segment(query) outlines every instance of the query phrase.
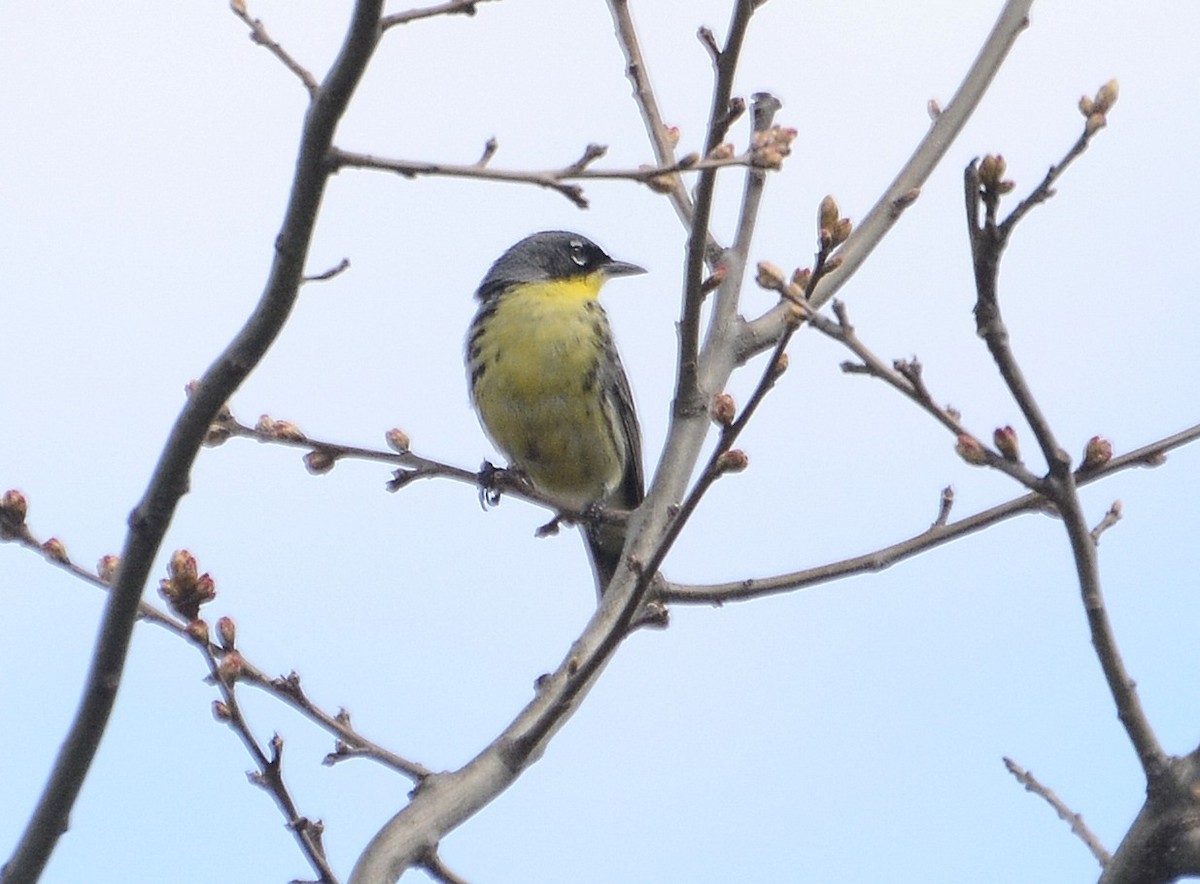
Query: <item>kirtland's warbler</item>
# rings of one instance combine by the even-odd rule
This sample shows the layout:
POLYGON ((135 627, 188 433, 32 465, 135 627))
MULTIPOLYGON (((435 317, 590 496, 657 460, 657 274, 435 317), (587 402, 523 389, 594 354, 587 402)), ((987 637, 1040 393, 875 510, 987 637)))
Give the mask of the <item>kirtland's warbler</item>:
MULTIPOLYGON (((533 234, 512 246, 492 265, 475 294, 480 304, 466 338, 466 362, 472 401, 487 435, 537 490, 565 506, 579 511, 593 505, 632 509, 640 504, 644 495, 640 432, 629 387, 598 292, 609 278, 644 273, 643 267, 615 260, 583 235, 558 230, 533 234)), ((600 593, 607 587, 619 563, 626 532, 619 526, 590 522, 582 526, 600 593)))

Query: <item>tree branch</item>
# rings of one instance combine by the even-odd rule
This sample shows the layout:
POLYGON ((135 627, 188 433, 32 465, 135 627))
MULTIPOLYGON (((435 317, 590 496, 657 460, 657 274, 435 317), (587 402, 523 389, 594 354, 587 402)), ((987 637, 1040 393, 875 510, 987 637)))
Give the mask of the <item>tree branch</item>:
POLYGON ((407 24, 411 22, 441 15, 453 15, 457 14, 471 16, 476 14, 476 6, 481 3, 492 2, 494 0, 447 0, 445 2, 428 7, 418 8, 403 12, 385 16, 380 20, 381 29, 386 30, 399 25, 407 24))
POLYGON ((1003 761, 1007 770, 1024 786, 1026 790, 1043 798, 1055 811, 1059 818, 1068 823, 1072 832, 1083 841, 1102 868, 1109 862, 1110 855, 1098 838, 1084 822, 1081 815, 1072 811, 1053 791, 1043 785, 1029 772, 1006 756, 1003 761))
MULTIPOLYGON (((966 76, 948 105, 938 113, 933 125, 904 166, 873 207, 857 224, 853 233, 836 254, 842 260, 839 272, 829 275, 813 294, 812 305, 815 310, 827 303, 850 278, 897 221, 904 210, 916 200, 923 185, 974 111, 1018 36, 1028 25, 1028 12, 1034 0, 1008 0, 966 76)), ((751 343, 742 358, 769 348, 777 339, 788 308, 782 304, 750 323, 743 336, 751 343)))
MULTIPOLYGON (((699 378, 700 312, 704 297, 704 269, 707 261, 711 266, 718 258, 708 252, 709 229, 716 178, 716 170, 701 171, 695 187, 695 205, 687 243, 683 303, 679 328, 678 372, 673 409, 678 416, 702 413, 704 405, 699 378)), ((732 102, 733 80, 749 21, 756 7, 754 0, 735 0, 726 45, 714 58, 715 79, 704 153, 708 157, 723 142, 739 107, 732 102)), ((726 276, 722 286, 739 285, 726 276)), ((746 255, 736 255, 741 264, 745 265, 746 255)))
MULTIPOLYGON (((949 522, 937 521, 929 528, 905 540, 874 551, 837 562, 766 578, 750 578, 718 584, 698 585, 666 584, 652 596, 666 603, 713 604, 747 600, 806 588, 855 574, 877 572, 928 550, 1024 513, 1046 511, 1046 500, 1040 493, 1029 493, 964 518, 949 522)), ((1157 466, 1163 463, 1167 452, 1200 439, 1200 423, 1189 428, 1114 458, 1096 469, 1078 475, 1079 486, 1091 484, 1116 472, 1135 467, 1157 466)))
POLYGON ((682 172, 713 170, 733 166, 749 166, 755 162, 750 151, 737 156, 701 159, 693 157, 661 166, 648 166, 635 169, 588 169, 591 162, 604 154, 606 148, 590 144, 581 159, 561 168, 544 170, 518 170, 496 169, 484 163, 455 164, 382 158, 335 148, 330 151, 330 163, 335 169, 350 168, 373 169, 394 172, 406 178, 425 176, 454 177, 508 183, 532 184, 558 192, 582 210, 590 205, 580 186, 568 182, 575 180, 626 180, 644 184, 654 189, 660 189, 682 172))
POLYGON ((121 564, 109 596, 81 703, 35 810, 4 872, 4 884, 37 880, 68 821, 68 817, 106 727, 120 683, 132 628, 138 613, 140 597, 154 559, 180 499, 188 487, 190 469, 215 414, 260 360, 280 331, 294 303, 328 172, 324 164, 334 131, 378 41, 382 0, 358 0, 342 50, 309 107, 285 220, 265 293, 243 329, 208 371, 176 421, 143 498, 131 514, 121 564))
MULTIPOLYGON (((1090 531, 1076 490, 1077 476, 1071 471, 1070 459, 1057 440, 1014 355, 998 301, 999 263, 1016 223, 1032 205, 1040 204, 1049 194, 1050 174, 1036 192, 1044 195, 1026 200, 1006 222, 998 225, 996 216, 1000 198, 1014 186, 1004 178, 1005 164, 1000 156, 989 156, 967 165, 964 175, 964 192, 977 293, 975 312, 978 334, 983 338, 1013 398, 1033 430, 1050 470, 1042 491, 1058 508, 1068 535, 1093 644, 1122 723, 1140 761, 1151 792, 1169 772, 1169 762, 1142 708, 1135 684, 1125 668, 1105 606, 1100 581, 1095 540, 1090 531)), ((1090 114, 1082 136, 1084 141, 1098 130, 1090 114)), ((1064 167, 1081 149, 1077 141, 1058 168, 1064 167)), ((1113 82, 1111 100, 1115 102, 1115 86, 1113 82)))

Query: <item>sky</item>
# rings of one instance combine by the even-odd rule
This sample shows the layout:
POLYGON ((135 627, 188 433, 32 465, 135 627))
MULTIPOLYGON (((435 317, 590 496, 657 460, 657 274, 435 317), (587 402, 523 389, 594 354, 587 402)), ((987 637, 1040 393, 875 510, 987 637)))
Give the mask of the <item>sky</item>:
MULTIPOLYGON (((754 602, 673 610, 670 629, 632 635, 538 764, 442 844, 442 859, 466 880, 483 882, 1092 881, 1099 867, 1066 826, 1004 771, 1003 755, 1036 773, 1114 849, 1140 806, 1144 783, 1092 652, 1063 529, 1047 516, 1025 516, 872 575, 754 602)), ((0 38, 0 332, 0 486, 25 493, 34 534, 59 537, 84 567, 117 550, 190 379, 200 375, 244 320, 262 291, 288 190, 307 95, 221 2, 56 8, 32 3, 10 11, 0 38)), ((935 398, 953 404, 979 436, 1012 423, 1035 470, 1032 440, 974 332, 972 276, 962 211, 961 170, 976 155, 1000 152, 1024 195, 1079 134, 1078 97, 1117 77, 1122 91, 1108 128, 1015 234, 1004 263, 1000 296, 1018 357, 1066 449, 1076 456, 1096 433, 1124 452, 1195 423, 1199 317, 1194 272, 1199 6, 1066 1, 1039 5, 992 89, 904 219, 841 293, 861 337, 885 359, 919 356, 935 398)), ((350 710, 361 733, 435 770, 460 766, 487 744, 530 699, 535 678, 556 666, 593 611, 592 579, 575 533, 535 539, 547 512, 511 498, 484 513, 472 487, 431 480, 388 495, 385 466, 348 462, 313 478, 295 450, 238 440, 202 452, 159 559, 187 547, 217 582, 207 618, 234 617, 244 655, 267 672, 297 671, 317 704, 350 710)), ((470 409, 461 358, 475 285, 502 249, 535 229, 576 229, 649 274, 612 283, 604 296, 640 411, 648 471, 657 463, 669 415, 685 234, 664 198, 627 182, 587 184, 588 210, 536 187, 344 170, 330 181, 308 264, 314 274, 349 259, 349 271, 304 290, 284 333, 230 404, 241 420, 290 419, 312 437, 381 448, 388 428, 404 427, 418 453, 473 469, 493 452, 470 409)), ((663 567, 669 579, 698 583, 770 575, 870 551, 924 530, 949 483, 961 517, 1020 493, 1009 479, 962 463, 946 431, 880 383, 838 371, 847 352, 812 333, 797 335, 788 372, 741 441, 751 468, 716 484, 663 567)), ((504 0, 465 16, 414 23, 387 33, 335 141, 341 148, 403 159, 472 162, 495 136, 497 168, 542 169, 570 164, 590 141, 609 145, 603 167, 633 167, 652 158, 604 3, 504 0)), ((818 201, 831 193, 851 219, 861 219, 928 128, 927 101, 948 102, 1000 8, 1000 1, 770 3, 752 21, 736 92, 770 91, 784 102, 777 121, 799 131, 784 171, 771 176, 751 257, 789 268, 811 261, 818 201)), ((202 658, 172 634, 139 624, 112 722, 44 881, 282 882, 311 874, 268 796, 245 781, 252 762, 234 735, 212 719, 202 658)), ((1194 702, 1199 449, 1181 449, 1161 469, 1124 472, 1082 492, 1092 523, 1120 498, 1125 516, 1100 542, 1102 576, 1115 631, 1152 723, 1169 753, 1194 749, 1200 726, 1194 702)), ((0 853, 8 855, 36 800, 77 702, 103 604, 101 594, 14 545, 0 545, 0 672, 9 743, 0 757, 0 853)), ((365 841, 401 806, 410 783, 366 761, 321 766, 333 740, 269 697, 241 691, 255 734, 285 738, 285 776, 302 813, 325 821, 328 857, 344 881, 365 841)), ((710 66, 695 29, 726 33, 728 4, 632 2, 664 118, 681 128, 681 151, 699 148, 709 104, 710 66)), ((274 38, 320 77, 338 49, 350 4, 250 2, 274 38)), ((730 240, 742 181, 735 170, 722 180, 712 229, 730 240)), ((743 403, 760 368, 752 362, 729 385, 743 403)), ((774 300, 749 284, 742 312, 754 317, 774 300)))

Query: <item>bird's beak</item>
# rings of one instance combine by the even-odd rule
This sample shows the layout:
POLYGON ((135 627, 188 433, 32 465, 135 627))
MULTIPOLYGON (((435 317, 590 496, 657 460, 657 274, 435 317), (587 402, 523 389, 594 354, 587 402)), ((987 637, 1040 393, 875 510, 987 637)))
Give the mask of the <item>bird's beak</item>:
POLYGON ((605 277, 610 278, 642 274, 647 272, 645 268, 631 263, 613 260, 603 266, 602 271, 605 277))

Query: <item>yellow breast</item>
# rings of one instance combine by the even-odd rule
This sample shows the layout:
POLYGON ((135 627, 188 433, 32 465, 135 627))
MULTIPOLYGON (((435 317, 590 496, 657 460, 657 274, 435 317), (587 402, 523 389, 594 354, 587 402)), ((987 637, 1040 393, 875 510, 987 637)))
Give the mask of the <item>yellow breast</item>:
POLYGON ((576 508, 602 500, 621 482, 626 456, 609 396, 605 395, 602 366, 610 333, 607 319, 597 299, 601 279, 588 277, 574 280, 521 284, 505 291, 481 307, 468 338, 468 366, 473 400, 485 430, 514 466, 523 470, 538 489, 576 508))

